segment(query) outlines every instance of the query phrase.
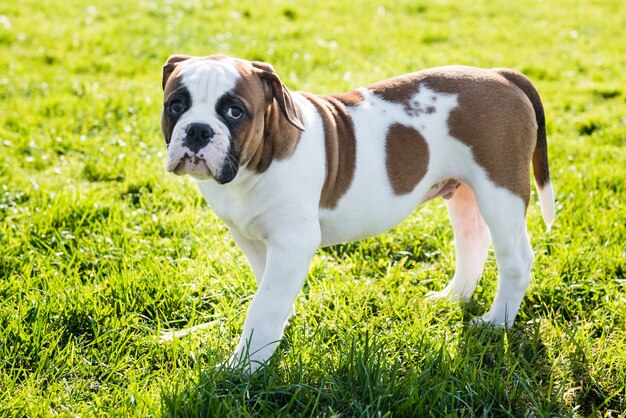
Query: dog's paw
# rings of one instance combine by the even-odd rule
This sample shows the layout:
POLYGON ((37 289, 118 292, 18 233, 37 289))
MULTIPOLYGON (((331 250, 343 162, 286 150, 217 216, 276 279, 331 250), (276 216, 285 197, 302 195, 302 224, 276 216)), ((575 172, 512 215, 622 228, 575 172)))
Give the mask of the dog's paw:
POLYGON ((439 291, 431 291, 426 294, 425 299, 425 300, 430 301, 436 301, 450 299, 450 292, 446 289, 439 291))
POLYGON ((509 326, 513 325, 511 320, 509 324, 504 318, 500 318, 498 315, 494 315, 492 312, 488 312, 480 317, 475 317, 470 321, 470 325, 484 327, 500 327, 509 326))
POLYGON ((467 298, 466 295, 455 293, 449 286, 440 291, 431 291, 426 294, 426 300, 433 301, 446 300, 452 302, 466 301, 467 298))
POLYGON ((454 286, 450 284, 440 291, 431 291, 426 294, 426 299, 431 301, 446 300, 453 302, 462 302, 466 303, 470 301, 472 296, 473 291, 468 291, 464 289, 460 291, 454 286))

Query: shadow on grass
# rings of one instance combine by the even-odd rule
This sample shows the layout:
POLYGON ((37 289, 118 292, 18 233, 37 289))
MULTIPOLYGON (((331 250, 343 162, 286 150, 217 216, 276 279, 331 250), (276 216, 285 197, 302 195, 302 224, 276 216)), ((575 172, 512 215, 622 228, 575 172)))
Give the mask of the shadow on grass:
POLYGON ((538 325, 519 329, 501 329, 466 325, 460 330, 454 343, 448 346, 424 338, 416 342, 404 343, 367 334, 358 334, 343 342, 343 348, 332 354, 320 352, 319 356, 304 360, 301 355, 295 363, 288 360, 292 357, 281 360, 289 343, 283 342, 278 353, 265 368, 248 378, 240 372, 217 367, 201 370, 193 381, 164 389, 162 396, 163 416, 413 416, 496 416, 561 415, 567 412, 562 404, 563 389, 555 386, 538 325))

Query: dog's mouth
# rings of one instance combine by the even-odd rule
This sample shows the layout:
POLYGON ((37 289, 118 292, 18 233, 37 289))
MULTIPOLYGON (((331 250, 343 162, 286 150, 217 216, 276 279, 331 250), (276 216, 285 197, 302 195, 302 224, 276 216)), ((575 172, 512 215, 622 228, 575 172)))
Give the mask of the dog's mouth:
POLYGON ((207 179, 213 177, 211 172, 205 159, 196 155, 190 155, 186 153, 180 159, 172 159, 168 158, 167 167, 166 166, 167 171, 172 172, 178 175, 183 175, 188 174, 199 179, 207 179))

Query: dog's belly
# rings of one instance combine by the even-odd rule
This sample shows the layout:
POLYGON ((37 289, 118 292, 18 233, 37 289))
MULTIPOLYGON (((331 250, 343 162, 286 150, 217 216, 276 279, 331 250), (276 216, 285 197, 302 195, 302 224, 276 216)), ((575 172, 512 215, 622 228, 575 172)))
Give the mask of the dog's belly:
POLYGON ((377 235, 388 230, 402 221, 416 208, 417 202, 407 199, 400 201, 386 202, 372 199, 366 202, 342 209, 330 211, 326 210, 320 210, 321 246, 326 246, 353 241, 377 235))
POLYGON ((436 183, 426 189, 426 193, 419 191, 403 198, 396 198, 386 201, 382 198, 376 198, 369 194, 359 201, 355 199, 338 210, 320 210, 320 224, 322 236, 322 246, 326 246, 353 241, 377 235, 390 229, 405 219, 418 205, 434 198, 441 197, 448 199, 452 197, 461 183, 454 179, 447 179, 436 183))
POLYGON ((418 192, 404 198, 391 200, 386 202, 380 199, 376 199, 369 195, 359 202, 355 198, 350 205, 345 204, 341 210, 320 210, 320 225, 322 233, 322 246, 326 246, 348 242, 370 237, 385 232, 404 220, 417 206, 429 200, 439 197, 450 200, 461 183, 454 179, 447 179, 436 183, 428 188, 426 193, 418 192))

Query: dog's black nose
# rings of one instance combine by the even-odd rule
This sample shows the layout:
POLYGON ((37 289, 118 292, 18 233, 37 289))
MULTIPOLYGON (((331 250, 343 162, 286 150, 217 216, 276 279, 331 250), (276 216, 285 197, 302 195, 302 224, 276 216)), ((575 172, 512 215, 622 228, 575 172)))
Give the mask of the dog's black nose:
POLYGON ((185 130, 186 136, 183 141, 183 145, 190 149, 192 152, 196 153, 208 144, 215 134, 212 128, 208 124, 200 123, 192 123, 187 126, 185 130))

